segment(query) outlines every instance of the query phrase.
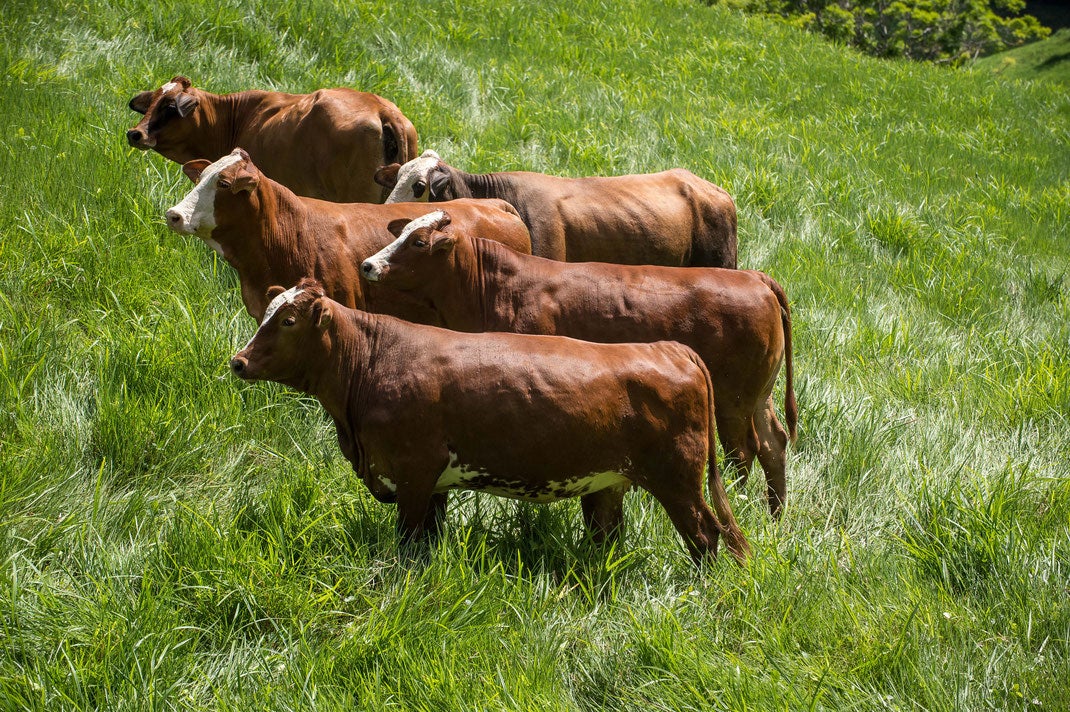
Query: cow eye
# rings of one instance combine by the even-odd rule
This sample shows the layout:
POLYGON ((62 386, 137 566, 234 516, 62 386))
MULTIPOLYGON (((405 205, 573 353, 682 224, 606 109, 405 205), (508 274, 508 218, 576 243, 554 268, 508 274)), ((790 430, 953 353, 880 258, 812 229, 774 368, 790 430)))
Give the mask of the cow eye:
POLYGON ((413 244, 416 247, 421 249, 427 247, 427 242, 423 240, 415 240, 413 244))
POLYGON ((421 197, 426 189, 426 185, 423 181, 418 181, 413 184, 413 193, 414 197, 421 197))
POLYGON ((283 326, 289 327, 293 326, 296 322, 295 316, 287 316, 283 322, 283 326))
POLYGON ((231 186, 231 182, 227 180, 222 180, 222 179, 218 181, 218 187, 222 189, 229 189, 231 186))

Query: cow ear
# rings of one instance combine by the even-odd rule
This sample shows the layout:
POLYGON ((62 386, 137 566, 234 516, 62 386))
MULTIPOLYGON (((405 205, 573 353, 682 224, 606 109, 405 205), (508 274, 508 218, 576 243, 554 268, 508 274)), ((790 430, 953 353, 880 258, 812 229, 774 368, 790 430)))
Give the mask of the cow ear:
POLYGON ((400 218, 392 221, 388 224, 387 229, 394 237, 399 237, 404 229, 411 221, 411 219, 405 218, 400 218))
POLYGON ((445 199, 445 195, 450 181, 448 172, 436 167, 432 172, 429 182, 430 190, 430 199, 439 200, 445 199))
POLYGON ((188 90, 192 85, 190 80, 186 77, 182 75, 177 75, 171 78, 171 82, 179 84, 182 86, 183 90, 188 90))
POLYGON ((251 192, 258 186, 261 172, 252 161, 247 152, 243 149, 239 147, 234 150, 231 155, 238 154, 244 163, 238 166, 236 173, 230 180, 230 190, 232 194, 237 194, 244 191, 251 192))
POLYGON ((431 252, 448 251, 452 249, 456 243, 456 237, 452 234, 437 232, 433 234, 431 242, 431 252))
POLYGON ((154 92, 150 91, 143 91, 133 97, 130 101, 128 105, 130 109, 140 114, 145 114, 151 106, 152 99, 154 92))
POLYGON ((321 330, 325 329, 330 323, 332 318, 331 309, 325 297, 320 297, 312 304, 312 319, 316 326, 321 330))
POLYGON ((396 185, 400 166, 397 162, 392 164, 381 166, 377 169, 373 177, 376 183, 384 187, 393 189, 396 185))
POLYGON ((275 299, 275 298, 287 290, 281 286, 275 285, 269 287, 266 291, 266 297, 269 303, 275 299))
POLYGON ((244 171, 235 177, 231 182, 230 190, 232 194, 237 194, 241 192, 251 192, 259 185, 259 174, 246 171, 244 171))
POLYGON ((198 106, 198 99, 192 95, 183 92, 177 95, 175 99, 175 105, 180 117, 186 117, 198 106))
POLYGON ((199 182, 201 176, 206 167, 210 165, 210 161, 203 159, 194 159, 183 164, 183 172, 191 181, 195 183, 199 182))
POLYGON ((441 215, 431 227, 435 230, 441 230, 451 224, 452 220, 448 212, 444 211, 440 211, 441 215))

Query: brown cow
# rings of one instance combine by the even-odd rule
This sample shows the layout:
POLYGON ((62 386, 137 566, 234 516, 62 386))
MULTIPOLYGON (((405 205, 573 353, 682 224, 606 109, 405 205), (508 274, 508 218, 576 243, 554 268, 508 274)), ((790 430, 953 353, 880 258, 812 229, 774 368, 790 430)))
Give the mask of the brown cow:
POLYGON ((460 333, 351 309, 329 299, 314 280, 304 280, 288 291, 277 286, 262 323, 248 345, 231 359, 232 372, 244 379, 271 379, 315 396, 334 420, 341 449, 376 498, 398 504, 398 531, 407 538, 424 538, 433 519, 432 496, 460 487, 533 502, 548 502, 580 496, 585 520, 597 538, 615 537, 620 531, 622 493, 634 483, 647 490, 662 504, 696 562, 715 557, 719 534, 724 534, 729 551, 742 561, 750 549, 734 518, 714 458, 710 458, 710 493, 717 515, 710 511, 702 495, 705 463, 716 447, 713 392, 705 365, 690 348, 673 342, 646 344, 592 344, 562 337, 490 333, 460 333))
POLYGON ((501 198, 515 206, 531 232, 532 253, 541 257, 572 262, 596 261, 624 264, 648 264, 736 268, 737 262, 737 219, 734 201, 723 189, 681 168, 653 174, 606 177, 564 178, 529 172, 504 172, 480 175, 467 174, 442 162, 436 152, 429 150, 408 164, 383 166, 374 177, 382 185, 393 189, 386 203, 419 200, 435 202, 461 198, 501 198))
MULTIPOLYGON (((202 159, 186 163, 183 170, 197 184, 180 203, 166 212, 167 225, 180 234, 197 234, 238 270, 243 301, 250 315, 259 321, 267 305, 265 290, 274 284, 293 284, 306 275, 318 278, 331 297, 349 306, 367 308, 426 323, 439 323, 434 311, 401 293, 366 295, 359 274, 359 264, 395 238, 386 228, 392 220, 415 218, 433 211, 436 207, 421 202, 380 205, 361 203, 338 204, 300 196, 262 174, 241 148, 212 163, 202 159)), ((506 242, 511 248, 526 252, 531 250, 527 230, 513 208, 503 201, 465 200, 452 203, 450 209, 458 214, 457 230, 473 230, 506 242)))
POLYGON ((153 149, 168 159, 181 163, 200 158, 217 159, 242 145, 266 174, 300 195, 341 202, 383 202, 387 192, 372 180, 376 169, 384 163, 409 160, 417 156, 417 135, 414 127, 393 103, 376 95, 345 88, 325 89, 309 94, 290 94, 253 90, 219 96, 193 87, 187 77, 177 76, 157 90, 141 92, 131 99, 128 106, 145 117, 126 134, 130 145, 143 150, 153 149))
POLYGON ((395 223, 389 227, 399 238, 362 264, 362 276, 430 303, 441 316, 445 327, 463 331, 506 331, 530 334, 554 334, 603 343, 675 340, 694 348, 710 371, 718 401, 717 428, 727 456, 737 465, 744 480, 756 454, 765 472, 770 511, 778 517, 786 495, 785 464, 788 435, 774 413, 771 393, 782 363, 786 362, 786 412, 792 441, 796 433, 797 412, 793 388, 790 311, 784 292, 774 280, 760 272, 706 268, 639 267, 598 263, 570 264, 517 253, 486 240, 441 231, 450 221, 446 212, 424 216, 419 223, 395 223))

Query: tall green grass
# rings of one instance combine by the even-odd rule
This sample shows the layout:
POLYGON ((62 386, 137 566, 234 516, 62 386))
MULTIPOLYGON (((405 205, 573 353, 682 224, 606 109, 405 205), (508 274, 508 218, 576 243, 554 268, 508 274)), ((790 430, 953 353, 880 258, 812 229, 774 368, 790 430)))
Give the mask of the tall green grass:
POLYGON ((979 71, 1007 78, 1030 80, 1041 79, 1060 83, 1065 87, 1070 85, 1070 27, 1058 30, 1045 40, 1031 43, 1024 46, 979 59, 974 65, 979 71))
POLYGON ((1070 110, 1059 89, 921 65, 870 60, 776 24, 687 2, 360 3, 315 1, 267 9, 256 3, 63 2, 9 2, 0 9, 0 569, 0 708, 9 709, 909 709, 1061 709, 1069 705, 1070 439, 1070 110), (789 503, 782 522, 769 522, 758 486, 729 493, 756 555, 745 569, 726 561, 696 573, 658 505, 640 493, 629 495, 625 541, 606 552, 583 539, 575 502, 537 508, 465 493, 452 499, 446 536, 426 555, 398 549, 392 509, 372 501, 341 455, 317 403, 280 387, 237 383, 225 361, 252 334, 230 268, 201 244, 168 232, 160 217, 188 188, 177 166, 125 147, 129 96, 181 73, 213 91, 351 85, 392 98, 420 129, 421 143, 469 170, 528 169, 575 175, 686 167, 726 187, 738 200, 741 264, 768 271, 785 286, 793 305, 801 436, 789 463, 789 503))

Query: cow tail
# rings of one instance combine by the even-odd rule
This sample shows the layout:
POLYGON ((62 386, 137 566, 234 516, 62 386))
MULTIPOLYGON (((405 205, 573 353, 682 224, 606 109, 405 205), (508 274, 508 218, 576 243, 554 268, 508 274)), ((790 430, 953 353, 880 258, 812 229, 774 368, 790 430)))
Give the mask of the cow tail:
POLYGON ((384 111, 380 116, 383 141, 383 160, 382 165, 389 165, 395 163, 403 164, 417 157, 418 141, 416 130, 408 119, 395 109, 395 111, 389 112, 384 111))
POLYGON ((762 272, 758 272, 767 286, 775 295, 780 305, 785 347, 785 373, 786 377, 785 394, 785 415, 788 427, 790 441, 794 444, 797 438, 797 430, 798 412, 793 383, 793 363, 792 330, 790 307, 785 293, 780 285, 771 277, 762 272))
POLYGON ((730 505, 721 472, 717 460, 717 432, 714 393, 711 376, 705 364, 696 353, 688 348, 689 356, 702 372, 705 381, 709 406, 708 411, 708 487, 710 502, 713 506, 721 533, 725 539, 725 545, 738 560, 742 561, 749 557, 751 551, 748 543, 736 520, 730 505))

